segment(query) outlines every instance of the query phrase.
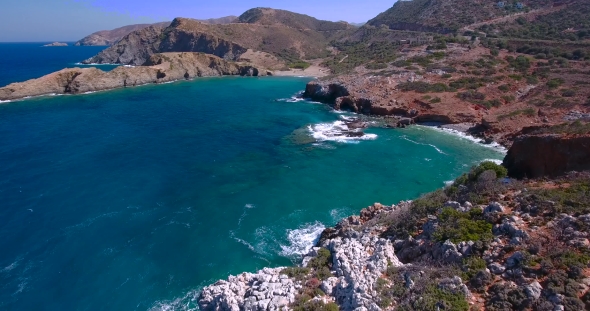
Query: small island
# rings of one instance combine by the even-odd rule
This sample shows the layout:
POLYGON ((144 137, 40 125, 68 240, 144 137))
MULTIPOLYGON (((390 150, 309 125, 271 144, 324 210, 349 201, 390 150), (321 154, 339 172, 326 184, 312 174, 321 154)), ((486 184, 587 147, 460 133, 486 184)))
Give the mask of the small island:
POLYGON ((48 44, 42 46, 44 47, 53 47, 64 46, 68 46, 68 44, 66 43, 56 42, 55 42, 48 44))

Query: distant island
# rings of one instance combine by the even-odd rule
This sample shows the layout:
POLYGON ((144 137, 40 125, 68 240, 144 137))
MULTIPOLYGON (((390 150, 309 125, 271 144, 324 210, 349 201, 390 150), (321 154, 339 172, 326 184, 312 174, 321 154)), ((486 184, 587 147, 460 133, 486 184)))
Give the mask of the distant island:
POLYGON ((66 43, 56 42, 55 42, 48 44, 42 46, 44 47, 53 47, 64 46, 68 46, 68 44, 66 43))

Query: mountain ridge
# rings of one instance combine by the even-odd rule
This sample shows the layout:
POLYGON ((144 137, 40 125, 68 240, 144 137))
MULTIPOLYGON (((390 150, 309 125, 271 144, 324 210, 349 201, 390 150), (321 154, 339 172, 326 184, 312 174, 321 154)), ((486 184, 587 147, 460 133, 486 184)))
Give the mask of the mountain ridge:
MULTIPOLYGON (((103 30, 95 32, 77 41, 74 45, 77 46, 111 46, 130 33, 152 26, 159 27, 167 27, 171 22, 163 22, 148 24, 138 24, 128 25, 109 30, 103 30)), ((226 24, 234 22, 239 18, 236 16, 231 15, 225 17, 205 19, 199 19, 200 22, 208 24, 226 24)))

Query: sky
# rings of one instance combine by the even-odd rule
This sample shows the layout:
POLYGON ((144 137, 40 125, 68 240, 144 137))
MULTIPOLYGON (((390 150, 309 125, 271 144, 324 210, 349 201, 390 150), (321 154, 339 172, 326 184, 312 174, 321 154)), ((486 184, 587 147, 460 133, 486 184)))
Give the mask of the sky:
POLYGON ((256 7, 271 7, 306 14, 320 19, 336 21, 342 20, 356 23, 365 22, 391 7, 396 0, 374 0, 370 1, 350 0, 293 0, 289 1, 279 0, 212 0, 208 1, 198 0, 0 0, 0 42, 40 42, 59 41, 74 42, 98 30, 106 30, 132 24, 151 23, 171 20, 176 17, 203 19, 234 15, 238 16, 246 10, 256 7))

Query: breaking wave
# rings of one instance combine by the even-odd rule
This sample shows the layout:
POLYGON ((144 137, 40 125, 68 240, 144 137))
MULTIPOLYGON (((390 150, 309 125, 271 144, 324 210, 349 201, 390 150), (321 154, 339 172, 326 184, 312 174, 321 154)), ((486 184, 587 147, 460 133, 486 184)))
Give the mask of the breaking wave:
POLYGON ((280 255, 287 257, 299 257, 308 253, 315 245, 319 239, 321 234, 326 227, 320 222, 316 221, 316 222, 304 225, 297 229, 288 229, 286 234, 290 245, 280 245, 281 249, 280 255))
POLYGON ((375 140, 378 136, 375 134, 368 134, 356 129, 349 129, 345 122, 339 120, 331 123, 321 123, 313 125, 309 125, 308 128, 313 138, 320 142, 325 141, 332 141, 346 143, 357 143, 362 140, 375 140))

